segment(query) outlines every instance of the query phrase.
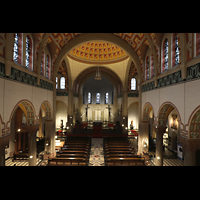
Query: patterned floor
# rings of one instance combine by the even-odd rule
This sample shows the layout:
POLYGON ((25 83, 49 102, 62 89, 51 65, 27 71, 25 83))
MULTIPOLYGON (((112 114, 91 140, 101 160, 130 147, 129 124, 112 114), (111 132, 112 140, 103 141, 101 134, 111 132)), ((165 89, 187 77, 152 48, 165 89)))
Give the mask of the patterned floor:
MULTIPOLYGON (((12 161, 12 158, 7 158, 9 159, 5 160, 5 166, 29 166, 29 165, 28 161, 12 161)), ((36 166, 39 166, 42 161, 41 154, 42 156, 43 152, 41 152, 36 160, 36 166)))
POLYGON ((104 159, 103 142, 103 138, 91 138, 91 149, 90 153, 89 164, 88 166, 105 166, 104 159))
MULTIPOLYGON (((165 147, 165 151, 163 155, 163 166, 184 166, 184 161, 177 158, 177 156, 175 155, 176 154, 170 151, 166 148, 165 147)), ((152 156, 150 160, 152 165, 156 166, 155 159, 157 158, 154 158, 155 153, 153 152, 149 152, 149 155, 153 155, 152 156)))

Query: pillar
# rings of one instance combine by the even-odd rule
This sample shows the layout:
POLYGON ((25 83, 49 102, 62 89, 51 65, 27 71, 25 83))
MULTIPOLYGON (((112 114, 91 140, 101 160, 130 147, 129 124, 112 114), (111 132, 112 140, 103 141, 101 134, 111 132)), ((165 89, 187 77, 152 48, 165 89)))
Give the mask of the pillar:
POLYGON ((5 149, 7 148, 9 144, 10 136, 5 137, 1 138, 0 139, 0 166, 5 166, 5 149))
POLYGON ((53 120, 45 120, 45 151, 46 151, 48 152, 46 153, 55 154, 55 121, 53 120))
POLYGON ((163 166, 163 135, 166 129, 166 127, 157 127, 156 129, 155 127, 156 135, 156 166, 163 166))
POLYGON ((149 121, 140 121, 139 127, 138 142, 138 152, 141 153, 149 151, 149 121))
POLYGON ((127 91, 123 91, 123 97, 122 112, 122 131, 123 133, 127 133, 127 129, 125 128, 128 128, 128 111, 127 107, 128 99, 128 95, 127 91))
POLYGON ((186 149, 184 152, 184 166, 196 166, 196 151, 194 150, 190 150, 186 149))
POLYGON ((39 124, 35 125, 32 125, 26 126, 26 129, 28 133, 28 145, 29 151, 28 155, 29 157, 28 162, 29 160, 29 166, 36 166, 37 153, 36 142, 36 134, 39 129, 39 124))

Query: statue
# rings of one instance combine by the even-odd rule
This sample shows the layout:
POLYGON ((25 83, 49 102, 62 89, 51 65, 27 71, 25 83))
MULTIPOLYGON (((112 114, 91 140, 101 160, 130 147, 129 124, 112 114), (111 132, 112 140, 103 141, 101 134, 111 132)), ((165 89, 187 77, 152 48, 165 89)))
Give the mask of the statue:
POLYGON ((109 122, 110 120, 111 111, 110 113, 111 110, 111 106, 109 104, 108 107, 106 107, 109 111, 109 122))
POLYGON ((63 131, 64 124, 63 126, 63 120, 61 120, 61 123, 60 127, 63 131))

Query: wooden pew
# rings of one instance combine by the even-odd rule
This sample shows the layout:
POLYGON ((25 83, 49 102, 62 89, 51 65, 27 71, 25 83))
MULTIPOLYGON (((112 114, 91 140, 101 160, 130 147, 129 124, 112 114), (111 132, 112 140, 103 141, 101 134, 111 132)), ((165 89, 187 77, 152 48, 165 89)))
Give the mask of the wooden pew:
POLYGON ((113 157, 106 159, 106 165, 109 166, 145 166, 145 162, 144 158, 139 158, 135 157, 129 158, 113 157))
POLYGON ((66 157, 67 158, 52 158, 48 160, 48 165, 46 166, 87 166, 87 159, 85 158, 79 157, 75 157, 71 158, 70 156, 70 158, 66 157))

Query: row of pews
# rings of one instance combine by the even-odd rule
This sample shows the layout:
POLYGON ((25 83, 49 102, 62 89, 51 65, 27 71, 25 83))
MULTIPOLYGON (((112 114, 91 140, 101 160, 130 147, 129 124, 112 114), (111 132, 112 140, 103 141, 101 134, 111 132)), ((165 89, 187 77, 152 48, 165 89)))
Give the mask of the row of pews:
POLYGON ((141 156, 137 155, 134 153, 134 149, 129 142, 127 138, 120 137, 112 138, 114 137, 111 138, 107 137, 109 138, 104 138, 104 144, 105 160, 106 166, 145 166, 145 160, 141 156))
POLYGON ((68 137, 66 140, 65 145, 63 146, 59 152, 57 152, 56 157, 48 159, 48 166, 87 166, 89 161, 90 143, 90 138, 84 137, 68 137))

